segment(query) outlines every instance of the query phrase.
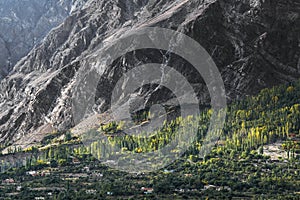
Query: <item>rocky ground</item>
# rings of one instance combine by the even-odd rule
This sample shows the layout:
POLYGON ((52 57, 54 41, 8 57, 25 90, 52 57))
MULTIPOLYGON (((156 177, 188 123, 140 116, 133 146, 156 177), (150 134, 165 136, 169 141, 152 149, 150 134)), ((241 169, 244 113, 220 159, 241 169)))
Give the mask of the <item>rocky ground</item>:
MULTIPOLYGON (((12 73, 0 82, 0 143, 11 143, 46 125, 58 130, 65 130, 71 128, 75 125, 72 110, 72 93, 76 88, 79 79, 93 70, 91 66, 98 61, 98 53, 103 47, 101 43, 105 40, 110 43, 128 31, 134 31, 143 26, 157 26, 177 30, 190 36, 202 45, 213 58, 222 75, 225 85, 228 100, 239 98, 253 94, 263 88, 293 81, 299 78, 299 20, 300 5, 297 0, 292 1, 280 0, 274 1, 270 0, 266 1, 253 0, 237 1, 211 0, 201 1, 197 0, 183 1, 153 0, 134 1, 116 0, 90 0, 79 10, 72 14, 57 28, 50 32, 50 34, 13 68, 12 73)), ((137 51, 132 54, 123 56, 112 65, 105 67, 99 75, 100 79, 96 96, 97 110, 104 112, 109 109, 110 94, 112 89, 124 71, 133 68, 136 60, 142 63, 161 62, 168 56, 166 52, 154 50, 149 52, 137 51)), ((192 84, 202 104, 208 104, 210 100, 206 87, 202 79, 197 76, 185 61, 175 56, 171 56, 167 61, 169 65, 180 71, 192 84)), ((157 91, 146 87, 141 96, 155 96, 157 91)), ((165 95, 162 100, 167 100, 171 96, 165 95)))

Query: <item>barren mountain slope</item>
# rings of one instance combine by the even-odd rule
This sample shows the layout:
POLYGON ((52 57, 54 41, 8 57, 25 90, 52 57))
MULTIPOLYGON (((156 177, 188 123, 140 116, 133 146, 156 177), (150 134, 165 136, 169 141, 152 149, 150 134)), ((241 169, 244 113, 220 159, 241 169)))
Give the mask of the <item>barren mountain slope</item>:
MULTIPOLYGON (((71 110, 71 93, 76 85, 76 79, 79 71, 93 65, 99 49, 101 50, 101 42, 105 39, 112 41, 124 33, 142 26, 155 26, 174 29, 182 32, 190 36, 201 44, 213 58, 222 74, 225 83, 228 99, 238 98, 255 93, 263 88, 295 80, 299 77, 300 67, 299 52, 299 18, 300 3, 296 1, 274 0, 262 1, 248 0, 238 1, 212 0, 208 1, 192 0, 188 1, 152 0, 133 1, 127 0, 89 0, 80 11, 74 13, 63 22, 59 27, 52 31, 42 43, 36 47, 14 67, 12 73, 1 82, 0 95, 0 125, 1 141, 12 142, 46 124, 50 124, 57 129, 64 130, 75 125, 71 110)), ((109 108, 109 99, 111 90, 121 75, 120 72, 125 71, 133 67, 135 61, 140 61, 145 63, 156 62, 164 62, 167 52, 154 50, 147 53, 143 51, 138 51, 122 57, 111 66, 107 66, 104 70, 98 86, 99 90, 97 94, 98 109, 104 112, 109 108)), ((209 95, 202 79, 195 75, 188 64, 178 57, 172 56, 168 61, 169 65, 181 71, 193 85, 202 104, 209 103, 209 95)), ((149 88, 142 94, 148 96, 154 93, 154 89, 149 88)), ((165 95, 166 100, 171 96, 165 95)))
POLYGON ((0 79, 7 75, 14 65, 24 56, 48 34, 51 29, 59 25, 68 16, 82 6, 85 0, 2 0, 0 3, 0 79))

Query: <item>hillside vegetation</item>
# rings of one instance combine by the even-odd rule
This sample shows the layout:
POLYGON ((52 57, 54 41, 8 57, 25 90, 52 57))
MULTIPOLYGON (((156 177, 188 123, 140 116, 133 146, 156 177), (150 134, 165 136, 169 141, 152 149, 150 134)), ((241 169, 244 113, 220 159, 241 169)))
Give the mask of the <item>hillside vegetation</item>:
MULTIPOLYGON (((111 122, 107 124, 102 124, 99 130, 90 131, 89 136, 102 133, 107 136, 107 140, 96 137, 89 145, 82 145, 81 139, 68 133, 51 133, 44 139, 40 145, 23 151, 11 149, 9 155, 4 156, 0 167, 3 171, 1 177, 4 181, 10 178, 14 178, 14 184, 2 184, 0 196, 13 199, 30 199, 37 196, 47 196, 50 192, 53 199, 113 199, 117 198, 126 199, 136 199, 171 198, 182 199, 191 198, 195 199, 214 198, 273 199, 299 199, 300 178, 299 135, 300 125, 299 121, 300 107, 299 103, 300 91, 300 81, 291 84, 262 90, 258 95, 231 103, 228 107, 225 125, 211 152, 203 157, 199 155, 209 124, 210 117, 214 111, 208 108, 203 110, 199 116, 183 118, 180 117, 165 123, 163 127, 152 134, 148 138, 139 136, 130 136, 122 133, 127 124, 120 122, 111 122), (107 159, 113 154, 106 148, 104 153, 104 146, 118 147, 121 151, 113 155, 125 158, 128 153, 141 154, 159 150, 174 138, 180 125, 188 131, 189 127, 197 126, 197 137, 188 151, 177 160, 163 169, 149 173, 141 173, 127 174, 107 167, 97 159, 107 159), (264 146, 269 146, 276 142, 284 153, 285 157, 277 156, 276 159, 264 154, 264 146), (23 160, 13 162, 5 162, 10 156, 17 158, 24 154, 23 160), (25 175, 30 170, 36 170, 37 176, 25 175), (17 191, 16 187, 21 185, 22 189, 17 191), (40 176, 46 170, 48 175, 40 176), (41 184, 47 186, 41 189, 41 184)), ((145 112, 135 117, 136 125, 143 124, 149 120, 149 113, 145 112)))

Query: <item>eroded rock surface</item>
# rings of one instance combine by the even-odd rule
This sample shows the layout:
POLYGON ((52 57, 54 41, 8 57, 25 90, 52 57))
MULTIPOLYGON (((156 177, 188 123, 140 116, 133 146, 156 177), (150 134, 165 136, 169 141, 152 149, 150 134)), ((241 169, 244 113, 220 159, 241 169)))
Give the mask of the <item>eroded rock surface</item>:
MULTIPOLYGON (((295 0, 268 0, 262 1, 256 0, 208 0, 204 1, 196 0, 185 1, 155 0, 143 0, 139 1, 125 0, 90 0, 79 11, 75 12, 62 23, 59 27, 52 31, 42 43, 34 48, 31 52, 16 65, 10 75, 1 82, 0 95, 0 141, 12 142, 46 124, 50 124, 61 130, 71 128, 74 124, 71 107, 71 95, 77 84, 77 78, 91 69, 97 60, 97 52, 102 49, 102 41, 112 42, 121 35, 143 26, 157 26, 180 31, 190 36, 201 44, 213 58, 221 73, 226 87, 226 93, 229 100, 257 93, 260 89, 295 80, 299 78, 299 35, 300 3, 295 0)), ((144 63, 159 62, 169 61, 169 65, 179 70, 192 84, 202 104, 208 104, 210 100, 205 84, 181 58, 174 56, 168 57, 167 52, 154 50, 149 52, 137 51, 123 56, 112 65, 104 67, 101 73, 102 77, 99 81, 97 96, 98 110, 103 112, 109 109, 109 101, 111 90, 122 74, 133 67, 138 60, 144 63)), ((143 89, 141 96, 148 97, 160 91, 155 88, 148 87, 143 89)), ((164 94, 165 99, 157 99, 162 102, 172 96, 164 94)))
POLYGON ((6 0, 0 2, 0 79, 7 75, 14 65, 24 56, 48 34, 51 29, 62 23, 65 18, 82 6, 85 0, 6 0))

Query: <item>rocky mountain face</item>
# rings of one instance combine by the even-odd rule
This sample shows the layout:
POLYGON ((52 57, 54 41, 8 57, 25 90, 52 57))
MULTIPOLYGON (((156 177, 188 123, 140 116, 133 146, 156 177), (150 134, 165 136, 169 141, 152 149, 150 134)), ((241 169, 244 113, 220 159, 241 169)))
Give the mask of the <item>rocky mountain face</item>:
MULTIPOLYGON (((1 81, 0 94, 0 142, 13 142, 49 124, 59 130, 65 130, 75 125, 71 109, 71 94, 76 88, 78 78, 89 71, 89 67, 93 66, 97 59, 98 52, 103 48, 103 41, 113 41, 127 31, 131 31, 143 26, 162 27, 177 30, 190 36, 202 45, 213 58, 222 75, 226 88, 226 94, 229 99, 238 98, 257 93, 260 89, 296 80, 300 75, 300 54, 299 19, 300 3, 295 0, 204 0, 180 0, 176 1, 166 0, 142 0, 138 1, 120 0, 90 0, 82 8, 71 15, 57 28, 53 30, 41 44, 36 47, 14 67, 10 75, 1 81)), ((180 71, 191 82, 202 104, 207 104, 210 98, 203 80, 197 76, 185 61, 175 55, 169 56, 167 52, 155 50, 146 51, 136 51, 121 57, 112 65, 106 67, 101 71, 96 99, 98 111, 104 112, 109 109, 109 101, 111 90, 124 72, 134 67, 134 63, 138 61, 145 63, 169 61, 169 65, 180 71)), ((164 92, 162 88, 145 87, 139 95, 144 96, 146 100, 145 104, 151 102, 148 96, 163 96, 163 99, 155 99, 161 101, 168 99, 172 95, 154 95, 164 92)))
POLYGON ((0 2, 0 79, 7 75, 14 65, 24 56, 48 34, 51 29, 62 23, 65 18, 82 6, 85 1, 79 0, 4 0, 0 2))

